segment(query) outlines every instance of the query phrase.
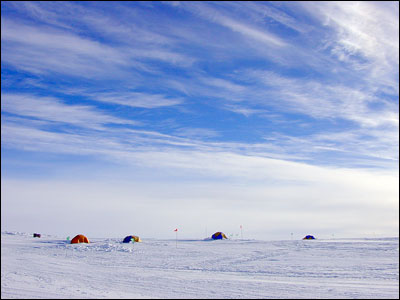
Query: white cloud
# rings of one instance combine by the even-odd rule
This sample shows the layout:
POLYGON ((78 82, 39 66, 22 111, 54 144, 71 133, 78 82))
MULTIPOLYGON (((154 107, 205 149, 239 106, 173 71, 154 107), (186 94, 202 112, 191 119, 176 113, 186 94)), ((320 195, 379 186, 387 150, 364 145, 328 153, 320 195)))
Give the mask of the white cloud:
POLYGON ((266 44, 276 46, 282 47, 287 45, 283 40, 277 37, 260 30, 251 27, 226 17, 221 16, 216 19, 216 22, 225 26, 246 36, 266 44))
POLYGON ((398 120, 393 103, 389 103, 375 96, 373 88, 369 89, 362 87, 349 87, 344 85, 325 83, 315 80, 300 78, 296 78, 284 77, 270 71, 256 70, 248 70, 244 76, 248 80, 253 80, 256 84, 249 87, 249 92, 252 96, 249 100, 267 107, 270 106, 282 111, 287 110, 296 112, 300 112, 318 119, 345 119, 353 121, 362 127, 376 127, 384 125, 397 126, 398 120), (369 107, 374 104, 379 104, 379 109, 375 107, 371 108, 369 107), (264 90, 269 91, 263 95, 264 90))
POLYGON ((188 138, 210 138, 218 137, 220 134, 215 130, 203 128, 202 128, 182 127, 184 128, 179 128, 175 130, 174 129, 174 134, 178 136, 180 136, 188 138))
POLYGON ((220 12, 216 9, 204 3, 195 3, 181 3, 179 7, 186 9, 195 14, 198 15, 207 20, 228 28, 234 32, 238 32, 246 38, 263 44, 270 47, 284 47, 288 44, 279 37, 269 32, 264 29, 259 29, 251 25, 246 24, 243 22, 233 18, 227 16, 220 12))
POLYGON ((238 105, 226 104, 224 107, 228 110, 237 113, 242 114, 247 117, 251 116, 255 114, 264 114, 268 113, 268 110, 256 108, 251 108, 246 106, 248 105, 238 105))
POLYGON ((1 105, 2 111, 26 117, 31 117, 46 121, 56 122, 85 127, 101 129, 103 125, 108 123, 136 125, 140 123, 111 116, 93 107, 86 105, 69 105, 62 102, 58 99, 53 97, 42 97, 26 94, 20 94, 2 93, 2 103, 1 105))
POLYGON ((28 25, 2 18, 2 33, 1 38, 3 42, 2 51, 2 61, 14 67, 37 75, 53 73, 90 79, 117 79, 129 82, 139 77, 138 72, 146 72, 155 73, 159 72, 158 67, 153 64, 151 60, 183 67, 188 67, 192 65, 195 59, 184 54, 167 49, 150 47, 141 41, 132 45, 126 43, 110 45, 87 37, 83 37, 72 31, 68 31, 45 26, 33 25, 28 25))
POLYGON ((168 106, 172 106, 177 105, 183 103, 183 99, 167 97, 163 95, 157 94, 152 94, 136 92, 106 92, 102 93, 96 93, 88 96, 94 100, 99 101, 118 104, 132 107, 153 108, 168 106))
POLYGON ((316 2, 311 5, 307 3, 303 3, 303 8, 311 14, 322 21, 324 25, 332 28, 335 32, 329 43, 332 53, 340 58, 339 59, 351 64, 356 68, 367 70, 370 83, 375 85, 380 84, 390 87, 394 93, 398 93, 399 37, 399 7, 397 2, 390 1, 386 2, 349 1, 347 2, 316 2))

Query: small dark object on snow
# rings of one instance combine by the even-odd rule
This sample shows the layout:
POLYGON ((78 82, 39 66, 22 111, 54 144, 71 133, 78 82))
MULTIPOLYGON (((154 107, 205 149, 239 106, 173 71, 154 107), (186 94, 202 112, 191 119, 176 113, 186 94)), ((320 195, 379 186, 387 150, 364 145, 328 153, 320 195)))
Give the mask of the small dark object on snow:
POLYGON ((37 237, 40 238, 41 236, 41 234, 37 233, 33 233, 33 237, 37 237))

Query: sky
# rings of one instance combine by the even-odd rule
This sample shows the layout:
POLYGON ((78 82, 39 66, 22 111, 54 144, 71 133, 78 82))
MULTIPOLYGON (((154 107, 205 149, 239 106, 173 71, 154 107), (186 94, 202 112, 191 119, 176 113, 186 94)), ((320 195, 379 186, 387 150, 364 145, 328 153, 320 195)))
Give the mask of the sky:
POLYGON ((69 236, 82 233, 90 237, 115 237, 133 234, 146 238, 176 238, 174 229, 178 228, 179 238, 202 238, 222 230, 230 237, 269 240, 299 238, 311 233, 318 238, 399 236, 399 5, 398 1, 326 2, 201 1, 137 2, 98 1, 80 2, 1 1, 1 230, 44 233, 69 236))

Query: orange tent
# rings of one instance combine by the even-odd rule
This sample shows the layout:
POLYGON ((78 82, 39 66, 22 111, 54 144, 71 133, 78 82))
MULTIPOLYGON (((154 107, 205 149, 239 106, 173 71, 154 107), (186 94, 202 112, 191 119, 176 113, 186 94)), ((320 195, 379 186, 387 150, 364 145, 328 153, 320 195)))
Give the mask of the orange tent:
POLYGON ((71 244, 78 243, 90 243, 87 237, 83 235, 79 234, 80 235, 76 235, 71 241, 71 244))

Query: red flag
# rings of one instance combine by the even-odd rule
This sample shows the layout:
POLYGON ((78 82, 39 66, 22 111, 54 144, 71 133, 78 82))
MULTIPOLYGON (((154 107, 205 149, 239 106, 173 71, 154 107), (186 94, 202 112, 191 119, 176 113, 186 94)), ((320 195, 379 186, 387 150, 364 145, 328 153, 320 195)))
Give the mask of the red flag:
POLYGON ((179 230, 177 229, 173 230, 177 232, 179 230))

